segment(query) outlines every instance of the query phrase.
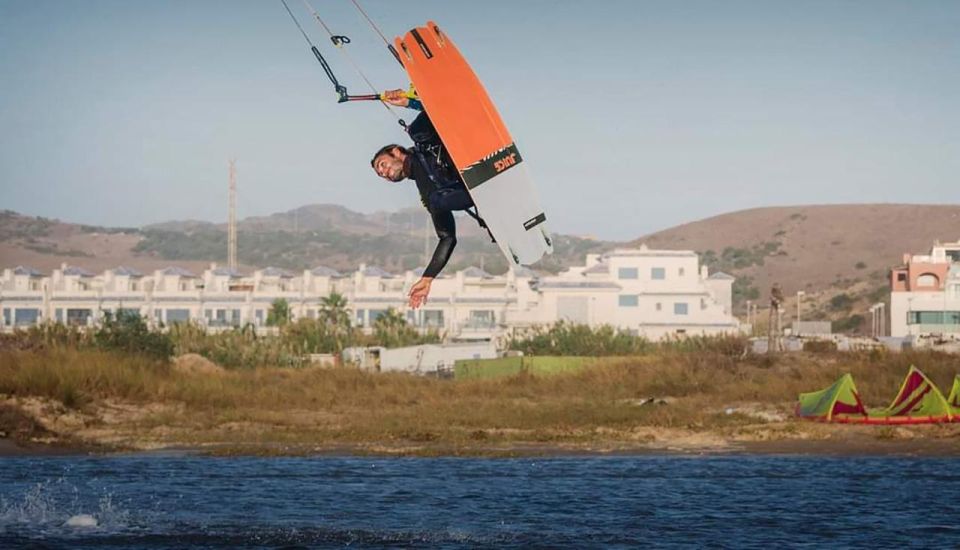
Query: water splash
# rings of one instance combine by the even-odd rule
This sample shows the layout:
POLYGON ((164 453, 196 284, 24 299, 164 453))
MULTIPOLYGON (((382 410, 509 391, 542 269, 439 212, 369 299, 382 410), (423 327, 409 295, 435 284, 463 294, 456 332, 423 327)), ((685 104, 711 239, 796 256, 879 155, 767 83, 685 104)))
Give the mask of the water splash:
POLYGON ((45 532, 76 528, 117 530, 126 527, 130 521, 130 513, 116 504, 112 493, 105 493, 98 496, 84 498, 79 488, 61 478, 54 481, 38 482, 28 487, 20 497, 0 497, 0 531, 41 531, 45 532))

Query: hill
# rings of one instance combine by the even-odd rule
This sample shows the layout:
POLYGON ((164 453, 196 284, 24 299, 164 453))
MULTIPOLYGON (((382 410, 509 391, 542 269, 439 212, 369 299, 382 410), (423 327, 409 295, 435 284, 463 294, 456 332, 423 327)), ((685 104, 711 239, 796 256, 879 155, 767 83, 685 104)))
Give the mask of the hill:
MULTIPOLYGON (((765 302, 772 282, 780 282, 787 297, 795 297, 798 290, 804 290, 803 318, 841 321, 837 329, 852 329, 862 325, 867 307, 887 298, 887 270, 901 262, 903 253, 925 253, 935 240, 947 241, 960 238, 960 206, 877 204, 869 205, 818 205, 759 208, 724 214, 653 233, 625 244, 560 235, 555 236, 556 253, 534 266, 539 272, 554 272, 582 263, 585 254, 644 243, 653 248, 696 250, 712 271, 723 271, 738 277, 735 286, 735 313, 744 315, 746 300, 765 302)), ((241 270, 272 265, 297 271, 321 264, 348 271, 363 262, 397 272, 423 265, 436 240, 423 209, 413 208, 395 212, 357 213, 340 206, 319 204, 238 222, 241 270)), ((148 271, 174 264, 195 270, 226 261, 226 225, 196 221, 176 221, 136 228, 111 228, 80 225, 0 211, 0 267, 25 264, 47 272, 65 262, 95 271, 125 265, 148 271)), ((492 273, 504 272, 507 263, 472 219, 459 217, 460 238, 450 268, 480 265, 492 273)))
POLYGON ((779 282, 787 296, 795 296, 798 290, 805 291, 804 309, 812 307, 812 317, 835 319, 861 314, 870 304, 886 299, 889 268, 900 264, 904 253, 925 253, 935 240, 950 241, 960 239, 960 205, 867 204, 863 205, 820 205, 758 208, 730 213, 685 224, 644 236, 630 243, 633 247, 643 243, 653 248, 679 248, 696 250, 713 271, 721 270, 737 276, 736 292, 740 303, 747 299, 768 301, 771 283, 779 282))
MULTIPOLYGON (((321 265, 341 270, 353 270, 362 262, 396 272, 425 265, 437 239, 424 211, 418 208, 392 212, 358 213, 337 205, 311 205, 268 216, 247 218, 238 222, 238 252, 242 272, 258 267, 275 266, 297 271, 321 265)), ((124 265, 147 271, 175 264, 194 270, 202 270, 212 262, 226 263, 226 225, 192 220, 167 222, 138 228, 113 228, 75 224, 47 218, 24 216, 11 211, 0 212, 0 267, 27 265, 46 272, 66 263, 97 271, 124 265)), ((493 273, 505 272, 507 265, 499 250, 473 220, 458 216, 458 246, 449 266, 454 270, 476 264, 493 273)), ((545 272, 556 272, 572 264, 582 262, 586 253, 603 251, 612 247, 612 243, 557 234, 554 239, 557 252, 534 267, 545 272)))

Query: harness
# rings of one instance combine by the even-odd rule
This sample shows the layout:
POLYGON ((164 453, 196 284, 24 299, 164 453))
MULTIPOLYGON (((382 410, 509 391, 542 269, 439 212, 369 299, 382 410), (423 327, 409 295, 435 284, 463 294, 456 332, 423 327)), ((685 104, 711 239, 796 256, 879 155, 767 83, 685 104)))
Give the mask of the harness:
MULTIPOLYGON (((427 175, 434 187, 431 193, 436 192, 442 193, 464 187, 462 180, 452 167, 452 163, 448 159, 446 152, 440 143, 416 142, 411 149, 419 163, 425 168, 427 175)), ((497 242, 486 223, 480 216, 476 204, 472 208, 464 209, 466 213, 477 221, 478 225, 487 231, 492 241, 497 242)), ((429 202, 428 197, 421 197, 422 201, 429 202)))

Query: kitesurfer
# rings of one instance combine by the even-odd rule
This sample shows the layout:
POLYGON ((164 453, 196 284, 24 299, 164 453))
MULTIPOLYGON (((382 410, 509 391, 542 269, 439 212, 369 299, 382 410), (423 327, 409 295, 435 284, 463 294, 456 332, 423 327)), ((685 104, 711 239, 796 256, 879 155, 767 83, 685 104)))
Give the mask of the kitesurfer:
POLYGON ((456 227, 453 211, 466 210, 474 206, 472 199, 452 164, 436 132, 423 109, 420 101, 410 97, 401 90, 384 91, 383 100, 392 105, 411 108, 421 112, 408 127, 408 132, 415 145, 409 148, 396 144, 387 145, 378 150, 371 161, 371 166, 380 177, 392 182, 399 182, 405 179, 415 180, 423 204, 430 215, 439 240, 432 257, 421 277, 412 287, 409 293, 409 306, 416 309, 426 302, 433 281, 447 263, 456 245, 456 227))

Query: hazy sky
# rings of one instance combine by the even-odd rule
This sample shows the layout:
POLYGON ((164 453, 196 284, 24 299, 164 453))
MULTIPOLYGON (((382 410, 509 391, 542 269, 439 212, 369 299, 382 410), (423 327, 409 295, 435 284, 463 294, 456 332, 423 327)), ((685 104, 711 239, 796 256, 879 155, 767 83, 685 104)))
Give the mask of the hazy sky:
MULTIPOLYGON (((361 3, 390 38, 432 18, 457 42, 496 102, 536 180, 553 230, 620 240, 727 211, 766 205, 853 202, 960 203, 960 1, 585 1, 365 1, 361 3)), ((412 183, 389 185, 369 169, 369 158, 380 145, 406 138, 381 106, 371 103, 338 105, 328 81, 279 1, 80 1, 0 0, 0 208, 87 223, 136 226, 172 219, 226 220, 227 159, 238 159, 240 216, 262 215, 311 203, 336 203, 364 212, 418 205, 412 183)), ((352 38, 351 51, 378 87, 406 87, 405 75, 348 0, 311 0, 329 25, 352 38)), ((367 90, 344 56, 333 49, 300 0, 288 1, 345 84, 358 94, 367 90)))

